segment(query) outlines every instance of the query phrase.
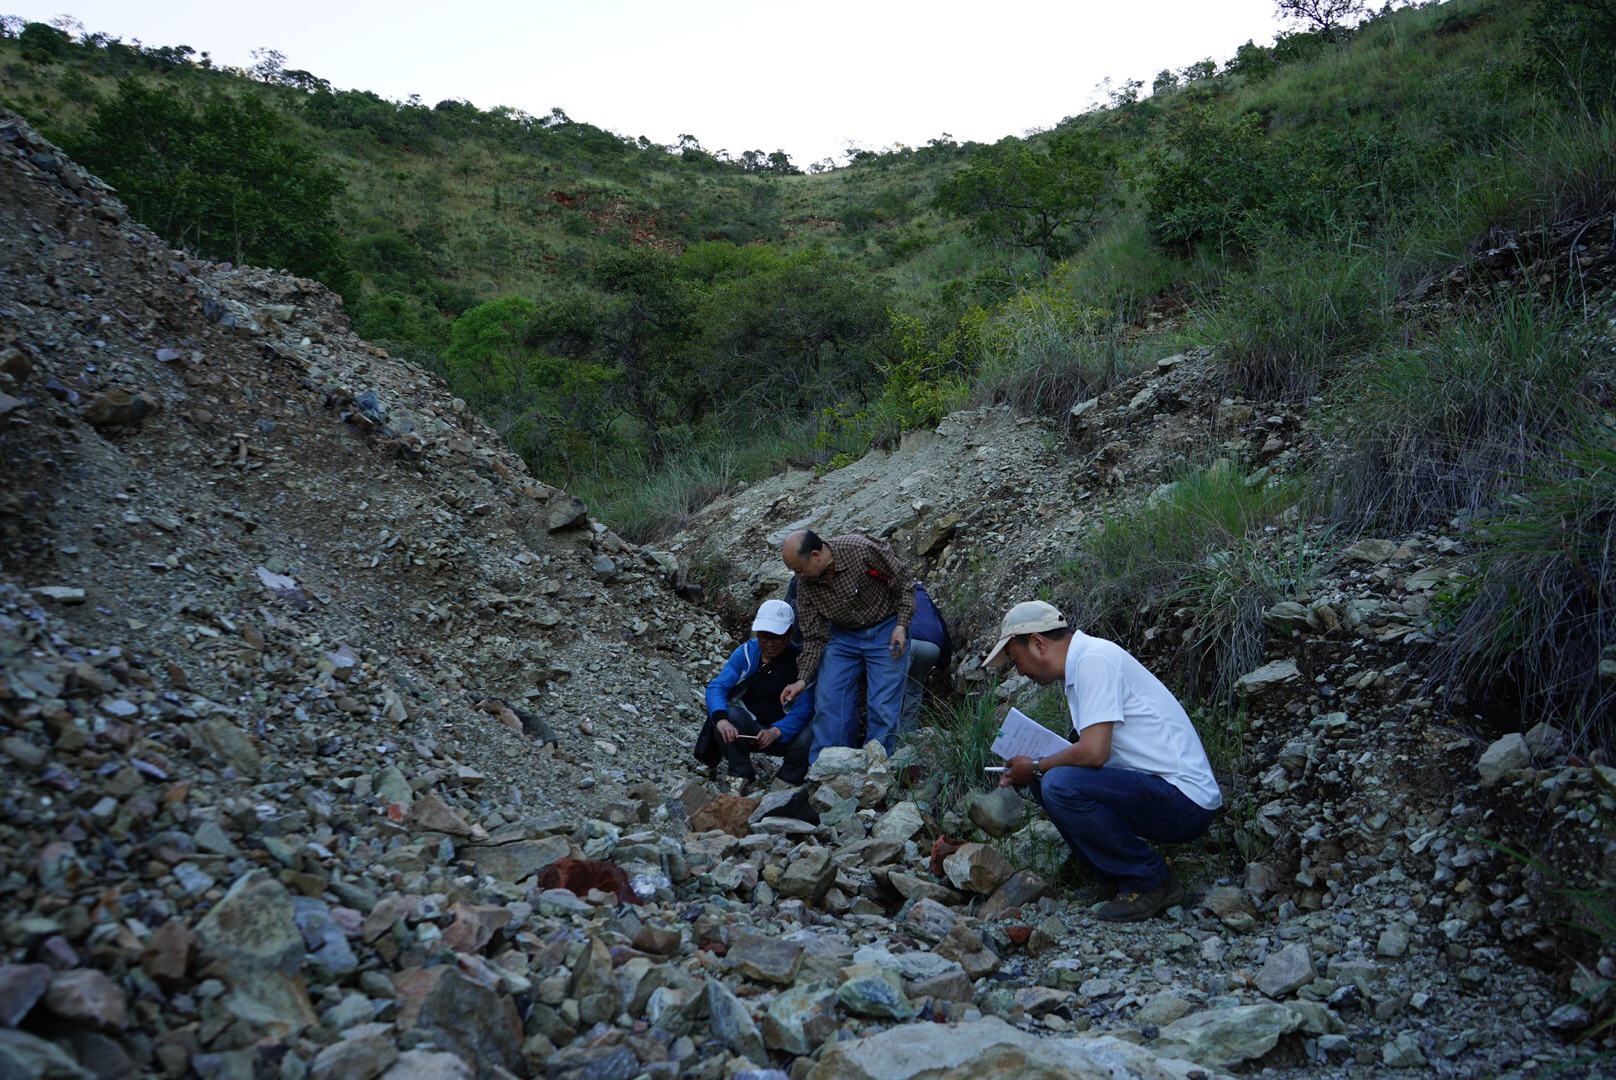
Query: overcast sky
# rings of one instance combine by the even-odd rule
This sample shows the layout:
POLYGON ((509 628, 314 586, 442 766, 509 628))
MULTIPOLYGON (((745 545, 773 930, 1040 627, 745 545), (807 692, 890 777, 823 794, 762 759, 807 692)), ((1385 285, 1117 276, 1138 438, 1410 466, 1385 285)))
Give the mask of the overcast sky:
POLYGON ((560 106, 571 118, 666 144, 692 133, 709 149, 784 149, 800 164, 841 155, 849 143, 871 148, 924 142, 941 134, 984 141, 1051 125, 1092 105, 1101 79, 1141 79, 1209 57, 1224 61, 1247 39, 1270 43, 1277 28, 1273 0, 996 0, 827 0, 793 4, 755 0, 541 0, 497 2, 294 0, 250 4, 200 0, 0 0, 0 8, 39 22, 69 13, 90 29, 154 45, 183 44, 211 52, 216 63, 247 66, 251 49, 265 47, 285 53, 288 67, 305 69, 341 88, 369 89, 390 98, 466 99, 483 108, 507 104, 539 115, 560 106))

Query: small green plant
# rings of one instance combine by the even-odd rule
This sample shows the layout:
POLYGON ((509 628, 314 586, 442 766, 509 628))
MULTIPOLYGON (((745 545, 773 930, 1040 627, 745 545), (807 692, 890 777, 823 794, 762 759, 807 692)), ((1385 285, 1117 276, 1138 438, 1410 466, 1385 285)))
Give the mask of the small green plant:
POLYGON ((1308 541, 1300 518, 1293 538, 1269 536, 1259 543, 1247 535, 1229 548, 1216 551, 1188 567, 1181 588, 1166 603, 1186 607, 1194 623, 1183 639, 1189 685, 1208 689, 1214 697, 1231 700, 1237 678, 1261 664, 1267 636, 1262 614, 1276 603, 1306 596, 1315 587, 1323 566, 1324 544, 1308 541))
POLYGON ((990 749, 1000 727, 997 711, 997 697, 987 692, 958 699, 949 710, 928 710, 930 726, 923 729, 929 737, 916 741, 931 789, 935 792, 934 805, 963 812, 972 792, 991 790, 997 783, 997 774, 985 773, 985 767, 1001 763, 990 749))

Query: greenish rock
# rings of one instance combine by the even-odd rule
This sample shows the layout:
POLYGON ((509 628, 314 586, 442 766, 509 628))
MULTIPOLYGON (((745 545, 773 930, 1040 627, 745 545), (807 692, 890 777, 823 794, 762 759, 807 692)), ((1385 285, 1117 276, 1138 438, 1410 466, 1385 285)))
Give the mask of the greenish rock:
POLYGON ((1277 1000, 1289 996, 1316 978, 1316 973, 1310 949, 1306 944, 1297 942, 1286 946, 1269 956, 1255 977, 1257 988, 1266 996, 1277 1000))
POLYGON ((901 801, 874 822, 870 835, 875 840, 907 841, 924 828, 924 820, 916 804, 911 801, 901 801))
POLYGON ((519 841, 491 846, 467 846, 461 850, 462 856, 472 861, 479 872, 504 881, 521 882, 568 855, 570 848, 569 839, 564 836, 551 836, 540 839, 519 841))
POLYGON ((1028 810, 1028 804, 1010 788, 996 788, 989 792, 972 795, 968 812, 970 820, 985 833, 995 838, 1002 838, 1010 835, 1020 828, 1028 810))
POLYGON ((727 956, 744 976, 755 981, 784 985, 794 983, 802 963, 804 949, 801 943, 751 934, 738 935, 729 947, 727 956))
POLYGON ((830 849, 823 847, 805 848, 788 867, 780 879, 778 890, 782 896, 799 898, 812 902, 819 902, 829 890, 835 879, 835 867, 830 849))
POLYGON ((1163 1027, 1153 1047, 1161 1053, 1190 1060, 1209 1067, 1228 1068, 1262 1056, 1272 1050, 1282 1036, 1298 1030, 1304 1017, 1285 1006, 1275 1003, 1260 1004, 1202 1011, 1183 1017, 1163 1027))
POLYGON ((414 796, 412 788, 400 769, 393 765, 388 765, 378 771, 373 778, 373 793, 387 804, 401 804, 408 809, 413 804, 414 796))
POLYGON ((599 938, 591 938, 589 947, 579 961, 568 995, 578 1002, 580 1021, 586 1028, 600 1022, 610 1023, 622 1009, 622 993, 615 978, 610 950, 599 938))
POLYGON ((1134 1020, 1140 1026, 1164 1027, 1196 1010, 1194 1003, 1170 990, 1164 990, 1153 996, 1136 1014, 1134 1020))
POLYGON ((759 1065, 769 1062, 761 1033, 746 1006, 726 987, 718 979, 708 979, 706 985, 706 997, 712 1033, 732 1051, 759 1065))
POLYGON ((94 1080, 94 1075, 78 1065, 68 1053, 53 1043, 18 1030, 0 1029, 0 1078, 20 1080, 94 1080))
POLYGON ((292 897, 283 885, 265 871, 257 869, 241 877, 197 925, 196 938, 202 956, 219 964, 230 989, 222 1004, 239 1019, 271 1036, 290 1037, 318 1023, 300 973, 306 948, 296 921, 292 897))
POLYGON ((827 1045, 805 1080, 1073 1080, 1223 1080, 1227 1074, 1209 1071, 1196 1063, 1165 1057, 1148 1048, 1108 1036, 1042 1039, 1016 1028, 994 1016, 976 1022, 954 1026, 926 1022, 905 1024, 865 1038, 827 1045))
POLYGON ((788 990, 776 996, 769 1006, 763 1021, 762 1032, 766 1047, 799 1056, 812 1053, 826 1040, 833 1037, 838 1029, 837 990, 827 982, 815 981, 788 990))
POLYGON ((904 1020, 913 1016, 913 1009, 904 991, 902 976, 897 971, 872 963, 853 964, 842 971, 846 979, 837 990, 838 1000, 848 1011, 859 1015, 904 1020))

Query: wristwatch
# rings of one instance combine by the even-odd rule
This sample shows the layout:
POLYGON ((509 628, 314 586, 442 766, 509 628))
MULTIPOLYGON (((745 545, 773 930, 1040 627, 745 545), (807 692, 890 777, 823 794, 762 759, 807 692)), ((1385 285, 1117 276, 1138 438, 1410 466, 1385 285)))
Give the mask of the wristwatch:
POLYGON ((1041 766, 1041 759, 1034 759, 1032 765, 1033 778, 1041 780, 1044 775, 1044 771, 1041 766))

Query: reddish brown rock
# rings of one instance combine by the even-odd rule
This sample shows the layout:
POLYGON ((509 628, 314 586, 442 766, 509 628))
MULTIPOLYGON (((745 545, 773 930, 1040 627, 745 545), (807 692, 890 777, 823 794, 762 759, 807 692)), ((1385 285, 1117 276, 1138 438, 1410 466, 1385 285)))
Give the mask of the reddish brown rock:
POLYGON ((183 981, 195 944, 195 936, 182 922, 171 920, 155 931, 141 955, 141 964, 149 977, 164 989, 172 989, 183 981))
POLYGON ((940 835, 934 842, 930 859, 930 871, 935 878, 945 879, 943 864, 947 857, 959 850, 967 842, 945 835, 940 835))
POLYGON ((749 817, 760 803, 759 799, 746 798, 733 794, 724 794, 708 803, 690 817, 689 826, 693 832, 705 832, 718 830, 739 838, 750 835, 749 817))
POLYGON ((454 921, 442 934, 443 945, 457 952, 470 953, 480 953, 499 931, 511 922, 514 914, 503 906, 469 904, 461 900, 452 906, 451 912, 455 917, 454 921))
POLYGON ((1033 928, 1029 926, 1019 925, 1005 928, 1005 932, 1010 941, 1017 947, 1025 947, 1033 932, 1033 928))
POLYGON ((44 1008, 62 1019, 99 1030, 124 1030, 129 1020, 125 995, 122 989, 101 971, 92 968, 55 973, 43 1000, 44 1008))
POLYGON ((590 860, 564 858, 546 867, 538 874, 538 883, 541 889, 567 889, 577 896, 586 896, 592 887, 602 893, 615 893, 620 901, 635 904, 642 903, 631 886, 627 875, 620 866, 613 863, 590 860))

